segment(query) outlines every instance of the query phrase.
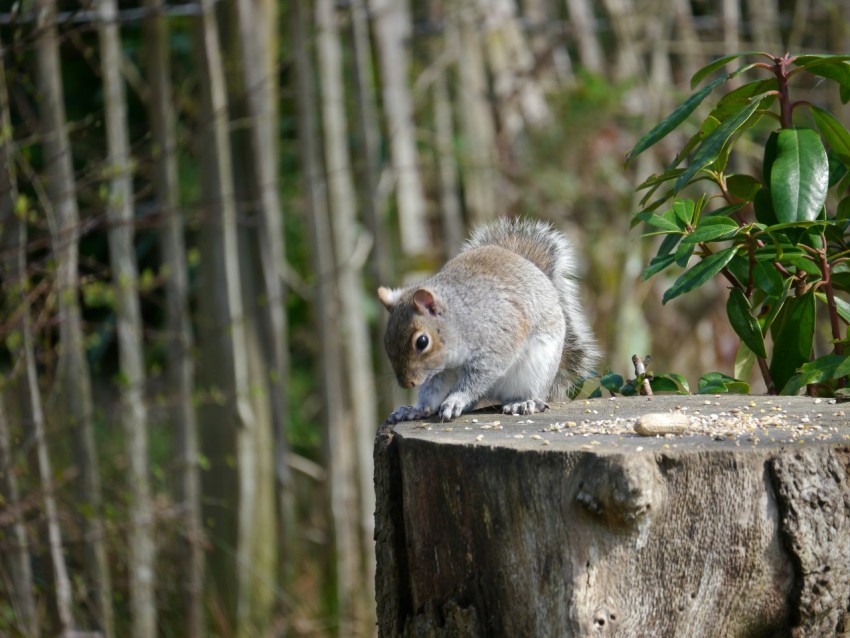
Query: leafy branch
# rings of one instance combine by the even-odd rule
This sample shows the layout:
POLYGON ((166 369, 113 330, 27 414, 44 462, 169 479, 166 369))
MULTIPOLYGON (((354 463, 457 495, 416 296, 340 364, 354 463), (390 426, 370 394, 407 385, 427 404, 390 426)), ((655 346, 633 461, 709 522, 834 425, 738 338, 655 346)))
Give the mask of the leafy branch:
POLYGON ((810 393, 829 393, 845 385, 850 369, 850 355, 844 355, 850 306, 840 295, 850 292, 850 247, 846 238, 850 217, 850 133, 833 114, 808 100, 793 100, 795 78, 809 74, 837 85, 842 103, 850 102, 850 55, 773 55, 767 52, 751 51, 724 56, 699 70, 692 79, 693 94, 637 142, 627 156, 627 162, 681 127, 716 89, 735 77, 747 76, 749 81, 721 96, 700 125, 661 174, 649 176, 637 189, 645 192, 632 224, 643 223, 664 239, 643 274, 645 280, 675 265, 686 269, 663 294, 662 304, 692 292, 720 275, 730 284, 726 316, 741 342, 738 360, 744 370, 757 363, 769 391, 794 394, 807 386, 810 393), (774 121, 779 125, 764 140, 761 175, 731 172, 729 161, 739 140, 761 124, 774 121), (819 314, 828 317, 833 351, 818 358, 814 353, 814 338, 819 314), (734 61, 742 64, 732 72, 720 71, 734 61), (719 75, 700 88, 701 84, 718 71, 719 75), (684 194, 698 192, 696 199, 684 194))

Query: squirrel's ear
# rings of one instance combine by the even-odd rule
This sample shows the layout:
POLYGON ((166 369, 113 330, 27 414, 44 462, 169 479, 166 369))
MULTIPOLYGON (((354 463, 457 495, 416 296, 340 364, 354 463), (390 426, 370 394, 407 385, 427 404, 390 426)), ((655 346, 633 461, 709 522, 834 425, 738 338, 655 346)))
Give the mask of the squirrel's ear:
POLYGON ((379 299, 387 310, 391 310, 397 303, 401 295, 401 289, 390 289, 382 286, 378 288, 377 294, 379 299))
POLYGON ((433 294, 428 289, 420 288, 414 293, 413 300, 414 305, 417 311, 423 314, 426 313, 433 315, 438 315, 440 312, 439 306, 433 294))

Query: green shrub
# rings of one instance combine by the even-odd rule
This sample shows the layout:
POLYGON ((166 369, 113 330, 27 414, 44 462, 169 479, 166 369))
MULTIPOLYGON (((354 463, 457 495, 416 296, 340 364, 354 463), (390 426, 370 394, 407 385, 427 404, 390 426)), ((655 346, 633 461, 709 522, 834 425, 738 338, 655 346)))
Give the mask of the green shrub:
POLYGON ((664 293, 663 303, 692 291, 719 275, 728 282, 727 316, 741 343, 738 359, 743 370, 757 363, 770 393, 795 394, 808 385, 809 391, 830 394, 845 384, 850 371, 850 355, 845 354, 850 307, 837 293, 850 291, 848 228, 850 221, 850 172, 850 133, 832 113, 806 100, 793 100, 791 88, 799 76, 814 75, 816 80, 837 85, 842 103, 850 102, 850 55, 772 55, 762 52, 745 52, 718 59, 693 75, 692 89, 732 61, 744 62, 734 73, 724 73, 697 90, 639 141, 626 157, 633 158, 681 126, 713 91, 732 78, 745 76, 750 80, 721 96, 698 129, 661 174, 648 177, 638 189, 646 192, 632 225, 643 222, 664 239, 642 276, 646 279, 674 265, 686 269, 664 293), (778 125, 764 142, 762 175, 734 174, 730 161, 744 132, 771 117, 778 125), (829 317, 832 352, 816 358, 813 348, 818 314, 829 317))

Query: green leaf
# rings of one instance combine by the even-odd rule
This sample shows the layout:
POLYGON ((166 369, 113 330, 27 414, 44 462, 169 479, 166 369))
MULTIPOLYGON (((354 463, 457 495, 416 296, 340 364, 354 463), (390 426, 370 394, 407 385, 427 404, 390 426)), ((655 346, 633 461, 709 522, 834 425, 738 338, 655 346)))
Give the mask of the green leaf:
POLYGON ((665 215, 661 215, 645 211, 636 214, 635 218, 640 220, 651 226, 656 227, 667 232, 679 233, 683 232, 679 225, 665 215))
POLYGON ((776 158, 778 150, 777 151, 779 131, 773 131, 770 134, 765 144, 765 148, 762 167, 762 180, 764 184, 769 185, 772 168, 776 158))
POLYGON ((671 254, 655 256, 651 261, 649 266, 642 272, 642 278, 645 282, 652 276, 672 265, 676 260, 675 255, 671 254))
MULTIPOLYGON (((652 196, 654 196, 658 186, 653 186, 650 189, 640 201, 639 204, 643 209, 644 212, 651 212, 656 210, 660 207, 673 196, 672 190, 671 189, 648 205, 646 204, 652 196)), ((633 217, 630 227, 633 228, 640 220, 633 217)))
POLYGON ((818 358, 813 361, 804 363, 796 374, 790 378, 781 390, 782 395, 797 395, 805 386, 815 383, 824 383, 833 379, 845 376, 850 372, 850 356, 830 354, 818 358))
POLYGON ((690 116, 693 112, 712 91, 717 86, 729 78, 725 75, 716 79, 705 87, 690 96, 663 120, 640 139, 632 149, 626 155, 627 161, 633 158, 662 139, 690 116))
MULTIPOLYGON (((747 282, 750 274, 750 261, 748 256, 745 251, 739 250, 728 264, 726 270, 730 272, 738 282, 747 282)), ((735 245, 742 246, 741 242, 735 245)))
POLYGON ((678 234, 668 234, 661 243, 656 256, 670 255, 684 235, 678 234))
POLYGON ((813 277, 819 278, 821 274, 818 264, 814 263, 810 257, 805 254, 786 252, 784 262, 785 267, 792 266, 798 270, 796 271, 802 271, 813 277))
POLYGON ((767 53, 756 51, 747 51, 733 54, 722 57, 712 62, 698 70, 692 77, 690 83, 691 88, 695 87, 707 76, 734 60, 747 55, 760 55, 770 57, 767 53))
POLYGON ((803 68, 815 75, 829 79, 837 83, 840 88, 840 96, 842 103, 847 103, 850 96, 850 66, 847 62, 850 57, 845 55, 821 56, 807 55, 798 57, 795 61, 796 66, 803 68))
POLYGON ((728 216, 746 206, 747 202, 740 202, 733 204, 729 205, 716 209, 705 214, 705 217, 711 217, 728 216))
POLYGON ((843 272, 836 270, 843 264, 838 264, 833 270, 831 277, 832 286, 836 290, 840 290, 846 292, 850 292, 850 272, 843 272))
POLYGON ((734 366, 734 375, 736 378, 746 380, 750 378, 752 369, 756 361, 756 355, 747 347, 745 343, 741 342, 737 351, 734 366))
POLYGON ((739 111, 737 115, 723 123, 710 134, 706 138, 697 150, 688 166, 677 179, 672 190, 679 192, 699 171, 715 161, 726 143, 730 138, 757 110, 761 102, 761 96, 752 99, 748 105, 739 111))
POLYGON ((764 335, 771 329, 776 318, 780 313, 789 297, 792 280, 789 278, 783 282, 783 291, 778 295, 772 295, 762 303, 762 309, 767 311, 759 318, 759 323, 762 329, 764 335))
MULTIPOLYGON (((666 167, 668 171, 673 169, 681 163, 685 158, 689 156, 696 147, 712 132, 720 125, 720 121, 712 116, 710 114, 703 122, 699 129, 685 144, 677 153, 672 162, 666 167)), ((678 169, 680 172, 685 169, 678 169)))
POLYGON ((777 224, 765 227, 765 232, 769 234, 774 233, 780 233, 789 229, 810 230, 816 230, 833 225, 841 224, 841 222, 835 220, 821 219, 811 221, 806 220, 791 222, 777 224))
POLYGON ((619 393, 624 381, 623 376, 609 372, 600 378, 600 384, 611 393, 619 393))
POLYGON ((850 133, 832 114, 825 110, 812 104, 809 107, 819 131, 834 152, 846 158, 850 158, 850 133))
POLYGON ((749 384, 744 381, 739 380, 719 372, 713 372, 702 375, 698 382, 697 394, 734 393, 745 394, 749 392, 749 384))
POLYGON ((781 294, 783 287, 783 281, 782 277, 773 265, 773 263, 758 261, 755 265, 753 271, 753 277, 755 285, 758 289, 763 291, 770 296, 775 296, 781 294))
POLYGON ((687 244, 683 242, 679 247, 674 255, 675 261, 680 267, 685 268, 693 255, 696 245, 694 244, 687 244))
POLYGON ((695 202, 689 199, 687 200, 677 200, 673 202, 673 207, 672 209, 675 215, 682 223, 681 227, 687 227, 687 225, 691 224, 693 220, 695 208, 695 202))
POLYGON ((635 387, 632 383, 627 383, 621 388, 620 393, 625 397, 634 396, 638 393, 635 387))
POLYGON ((832 188, 848 175, 848 166, 850 166, 850 156, 846 157, 836 152, 831 147, 827 152, 829 164, 829 181, 828 188, 832 188))
POLYGON ((785 129, 779 132, 777 143, 777 156, 770 172, 770 186, 771 198, 779 223, 786 223, 807 220, 811 221, 817 218, 825 202, 828 188, 829 166, 825 150, 817 133, 810 129, 785 129))
POLYGON ((656 188, 660 185, 677 177, 681 173, 683 169, 671 168, 660 174, 653 174, 646 178, 636 189, 637 191, 656 188))
POLYGON ((727 315, 732 327, 743 342, 759 357, 766 358, 767 356, 764 338, 760 326, 752 314, 752 310, 744 292, 737 288, 732 288, 727 303, 727 315))
POLYGON ((842 62, 850 61, 850 54, 803 54, 794 57, 794 65, 798 67, 809 68, 823 64, 834 64, 842 62))
POLYGON ((687 394, 687 391, 683 390, 677 381, 669 375, 655 375, 650 381, 650 386, 654 393, 658 393, 667 392, 679 394, 687 394))
POLYGON ((662 303, 664 304, 677 297, 704 284, 723 269, 734 256, 737 248, 733 246, 720 251, 703 259, 699 263, 679 277, 673 285, 663 294, 662 303))
POLYGON ((760 181, 749 175, 737 174, 726 177, 726 186, 728 191, 737 198, 747 201, 752 201, 756 193, 762 186, 760 181))
POLYGON ((840 201, 837 206, 836 211, 836 219, 841 220, 846 220, 850 219, 850 196, 847 196, 840 201))
POLYGON ((676 373, 669 373, 662 375, 657 375, 671 380, 677 384, 680 393, 685 394, 689 394, 690 392, 689 385, 687 379, 683 375, 676 373))
POLYGON ((684 238, 683 242, 696 243, 726 240, 735 236, 740 229, 736 221, 728 217, 719 216, 721 217, 706 217, 702 219, 695 230, 684 238))
POLYGON ((783 388, 800 366, 809 360, 812 351, 815 327, 815 298, 812 288, 801 296, 788 298, 777 318, 770 329, 774 345, 769 369, 776 387, 783 388))
POLYGON ((722 97, 720 99, 712 110, 709 117, 716 120, 717 122, 724 121, 733 116, 743 107, 747 105, 753 97, 764 94, 777 88, 777 82, 775 78, 771 78, 748 83, 729 92, 722 97))
MULTIPOLYGON (((846 322, 850 323, 850 303, 838 296, 833 296, 836 306, 836 310, 839 316, 846 322)), ((819 292, 815 293, 817 299, 825 304, 828 304, 828 300, 826 294, 819 292)))

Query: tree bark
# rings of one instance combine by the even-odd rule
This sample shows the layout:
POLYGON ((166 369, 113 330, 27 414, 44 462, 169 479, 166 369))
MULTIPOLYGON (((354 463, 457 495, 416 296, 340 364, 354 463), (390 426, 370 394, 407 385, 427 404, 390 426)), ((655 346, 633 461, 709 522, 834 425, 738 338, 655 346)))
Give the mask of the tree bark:
MULTIPOLYGON (((53 570, 56 609, 61 635, 67 635, 76 629, 72 588, 67 566, 54 485, 54 473, 46 436, 46 424, 36 367, 35 350, 29 301, 27 297, 26 250, 27 235, 24 223, 17 218, 10 206, 8 215, 2 215, 4 240, 0 244, 4 252, 3 268, 9 295, 7 300, 14 309, 14 321, 11 327, 20 337, 19 345, 10 348, 12 357, 18 361, 23 370, 24 403, 23 418, 31 424, 37 461, 38 479, 44 506, 44 517, 47 531, 50 560, 53 570)), ((3 412, 0 416, 0 433, 3 461, 4 489, 10 494, 13 505, 18 501, 8 445, 8 425, 5 412, 5 397, 0 396, 3 412)), ((16 592, 16 598, 26 605, 33 603, 26 598, 32 595, 32 576, 28 566, 16 564, 16 576, 21 578, 20 587, 29 587, 28 591, 16 592)), ((33 608, 24 612, 33 614, 29 619, 37 633, 38 627, 33 608)), ((18 540, 24 539, 19 550, 26 550, 25 537, 21 536, 23 529, 15 531, 18 540)), ((8 181, 10 197, 16 192, 12 182, 8 181)), ((19 511, 16 520, 19 526, 22 522, 19 511)))
POLYGON ((278 150, 276 142, 275 75, 277 67, 269 63, 268 52, 271 47, 264 27, 269 17, 264 7, 274 3, 256 4, 251 0, 237 0, 241 65, 249 132, 249 148, 252 171, 253 200, 257 202, 257 220, 256 241, 259 246, 260 293, 264 302, 259 304, 265 344, 263 355, 265 370, 257 376, 264 376, 271 415, 274 440, 274 458, 280 545, 284 573, 291 574, 297 555, 297 539, 294 485, 287 459, 289 455, 287 424, 289 410, 287 399, 289 364, 287 341, 288 329, 285 309, 286 291, 281 274, 285 271, 285 248, 283 238, 283 214, 278 191, 278 150))
POLYGON ((496 107, 501 115, 501 124, 508 141, 512 143, 515 136, 528 126, 532 128, 542 126, 551 120, 551 115, 541 86, 537 79, 533 52, 519 24, 515 0, 479 0, 480 18, 484 26, 483 40, 493 84, 493 88, 497 103, 496 107))
POLYGON ((120 419, 125 430, 129 469, 128 481, 130 518, 128 571, 132 618, 133 638, 154 638, 157 633, 157 617, 155 587, 155 553, 153 507, 148 473, 149 463, 145 377, 141 314, 138 293, 138 278, 134 242, 134 207, 126 100, 123 77, 120 72, 122 53, 117 19, 118 10, 116 0, 98 0, 100 43, 104 90, 109 186, 106 216, 110 224, 108 238, 111 268, 116 301, 116 328, 122 380, 120 386, 120 419))
POLYGON ((70 148, 67 131, 55 22, 56 4, 54 0, 36 0, 37 20, 37 81, 40 95, 39 112, 42 127, 47 219, 50 232, 52 252, 56 263, 56 279, 60 351, 55 384, 51 394, 52 411, 71 427, 75 462, 80 476, 78 480, 78 497, 85 540, 87 598, 93 599, 91 605, 98 626, 107 638, 115 636, 112 603, 112 583, 107 559, 105 531, 102 520, 102 501, 99 465, 93 435, 93 403, 90 374, 85 350, 79 301, 78 263, 80 226, 70 148))
POLYGON ((40 625, 36 610, 29 544, 24 524, 16 473, 16 464, 10 446, 10 430, 6 410, 6 394, 0 396, 0 496, 5 500, 0 515, 4 520, 0 521, 0 533, 3 539, 4 559, 11 581, 5 588, 10 595, 11 610, 13 614, 12 627, 23 635, 34 637, 41 636, 40 625))
POLYGON ((850 459, 850 426, 840 410, 804 397, 763 398, 739 396, 656 396, 650 401, 638 398, 573 402, 531 420, 481 413, 450 423, 413 423, 382 429, 375 444, 376 466, 379 629, 382 636, 597 636, 601 635, 704 636, 841 636, 850 629, 850 459), (692 416, 690 434, 639 438, 631 428, 635 418, 648 412, 677 411, 692 416))
POLYGON ((420 173, 413 117, 413 107, 408 78, 409 64, 408 42, 412 31, 412 24, 408 0, 370 0, 370 4, 382 78, 382 93, 391 161, 395 176, 395 188, 398 211, 402 251, 405 255, 410 256, 425 252, 429 244, 429 235, 426 214, 426 206, 420 173))
POLYGON ((448 260, 459 253, 464 234, 459 189, 458 168, 454 145, 454 127, 452 109, 447 79, 442 71, 435 80, 432 88, 433 94, 435 152, 440 190, 440 205, 444 245, 444 254, 448 260))
POLYGON ((787 38, 787 51, 793 52, 801 49, 803 40, 809 25, 809 16, 811 12, 811 0, 798 0, 795 4, 790 27, 787 38))
POLYGON ((458 94, 457 98, 460 127, 463 139, 460 168, 465 189, 465 203, 471 225, 476 225, 506 213, 505 201, 500 192, 499 156, 496 144, 497 133, 495 119, 490 102, 482 42, 476 27, 474 8, 462 3, 451 15, 447 28, 447 41, 458 50, 458 94))
POLYGON ((239 262, 240 257, 229 123, 229 109, 214 0, 201 0, 201 11, 196 24, 196 52, 203 90, 201 111, 205 202, 210 218, 202 227, 202 260, 200 308, 205 319, 201 325, 204 379, 212 400, 203 406, 202 419, 205 423, 204 450, 214 468, 213 473, 207 473, 205 491, 211 501, 204 516, 223 549, 211 556, 210 563, 214 596, 225 608, 225 615, 240 636, 250 632, 251 604, 250 594, 253 576, 255 528, 257 514, 256 448, 252 445, 258 423, 251 400, 249 357, 239 262), (227 460, 232 455, 238 459, 235 469, 227 460))
MULTIPOLYGON (((367 226, 372 236, 372 249, 370 255, 370 272, 373 286, 386 285, 392 281, 393 269, 390 262, 391 252, 388 248, 388 239, 385 197, 381 194, 380 135, 375 92, 374 66, 369 33, 369 24, 365 0, 352 0, 350 15, 354 80, 356 93, 356 128, 359 139, 358 157, 362 163, 360 167, 360 200, 367 226)), ((379 390, 379 411, 388 413, 402 402, 402 393, 396 384, 384 384, 379 390)), ((391 378, 393 373, 387 357, 379 357, 378 378, 391 378)), ((374 336, 383 335, 387 316, 380 312, 374 336)))
MULTIPOLYGON (((741 9, 739 0, 721 0, 721 7, 722 34, 723 48, 723 52, 741 51, 740 30, 740 25, 741 9)), ((733 88, 740 85, 741 81, 739 78, 731 78, 727 84, 733 88)), ((726 66, 726 70, 731 72, 737 64, 733 62, 726 66)))
POLYGON ((355 447, 341 451, 351 456, 350 464, 355 470, 354 480, 358 486, 359 500, 360 538, 362 562, 360 573, 364 585, 358 597, 362 626, 374 626, 374 609, 371 603, 374 597, 374 494, 371 488, 373 472, 372 447, 374 436, 376 386, 371 356, 371 339, 367 320, 362 310, 365 306, 362 272, 363 260, 356 255, 360 238, 357 227, 356 198, 348 146, 348 130, 346 122, 342 50, 333 0, 316 0, 317 44, 321 110, 323 120, 325 169, 328 177, 329 208, 339 294, 339 324, 351 418, 353 432, 347 436, 354 439, 355 447))
POLYGON ((323 411, 324 453, 328 476, 329 503, 333 548, 330 569, 334 577, 339 619, 338 636, 351 635, 357 583, 358 525, 351 481, 353 470, 347 450, 354 446, 343 410, 341 368, 339 345, 338 308, 333 247, 326 197, 326 181, 321 167, 318 123, 315 115, 319 109, 312 85, 314 74, 311 53, 306 41, 312 28, 303 0, 295 0, 290 6, 296 77, 297 113, 300 123, 298 140, 299 156, 303 174, 312 265, 316 277, 314 303, 319 345, 319 364, 318 373, 323 411))
POLYGON ((183 583, 186 637, 194 638, 202 635, 204 630, 203 603, 204 565, 197 416, 194 405, 195 392, 193 351, 194 345, 189 304, 189 279, 185 246, 183 214, 179 204, 176 121, 172 97, 167 22, 163 14, 165 0, 145 0, 149 13, 145 25, 145 34, 148 50, 150 95, 148 108, 152 132, 153 162, 155 167, 154 188, 160 209, 162 228, 160 236, 162 257, 168 275, 165 281, 168 378, 172 396, 169 413, 175 432, 179 479, 177 498, 183 509, 182 530, 185 551, 182 555, 181 571, 183 583))
POLYGON ((597 37, 599 31, 593 9, 594 3, 589 0, 566 0, 572 34, 576 41, 579 59, 582 66, 589 71, 596 74, 604 74, 606 62, 597 37))
POLYGON ((754 2, 747 2, 752 34, 751 39, 755 49, 768 52, 789 51, 783 45, 779 22, 779 7, 776 0, 761 0, 754 2))
POLYGON ((639 48, 639 34, 638 23, 641 17, 636 11, 632 0, 601 0, 607 13, 616 44, 616 53, 613 74, 615 80, 633 79, 641 76, 644 69, 639 48))
MULTIPOLYGON (((5 561, 11 581, 5 588, 9 592, 15 627, 24 635, 35 637, 40 636, 40 625, 36 609, 30 551, 21 505, 17 476, 18 464, 10 446, 11 430, 6 410, 9 379, 4 379, 0 388, 0 504, 0 536, 3 540, 5 561)), ((14 139, 11 123, 5 72, 5 48, 0 41, 0 229, 0 279, 3 283, 4 305, 8 317, 21 310, 17 307, 26 294, 26 230, 16 210, 18 194, 14 155, 14 139)))
POLYGON ((538 68, 543 67, 545 80, 544 85, 546 90, 556 90, 573 84, 574 78, 571 58, 561 37, 549 26, 556 24, 557 18, 554 11, 554 0, 526 0, 523 9, 523 18, 531 33, 530 37, 531 45, 535 60, 534 64, 538 68))
POLYGON ((21 321, 23 340, 21 353, 25 367, 27 392, 26 401, 26 413, 32 423, 38 466, 40 486, 44 503, 44 512, 47 528, 51 562, 53 569, 56 607, 62 633, 67 635, 76 629, 72 589, 65 557, 65 551, 54 490, 53 471, 46 436, 45 420, 37 374, 29 309, 25 306, 21 321))
POLYGON ((676 53, 681 55, 682 83, 687 83, 696 71, 704 65, 705 61, 704 47, 699 37, 694 18, 693 10, 690 0, 673 0, 673 12, 676 26, 678 33, 676 53))

